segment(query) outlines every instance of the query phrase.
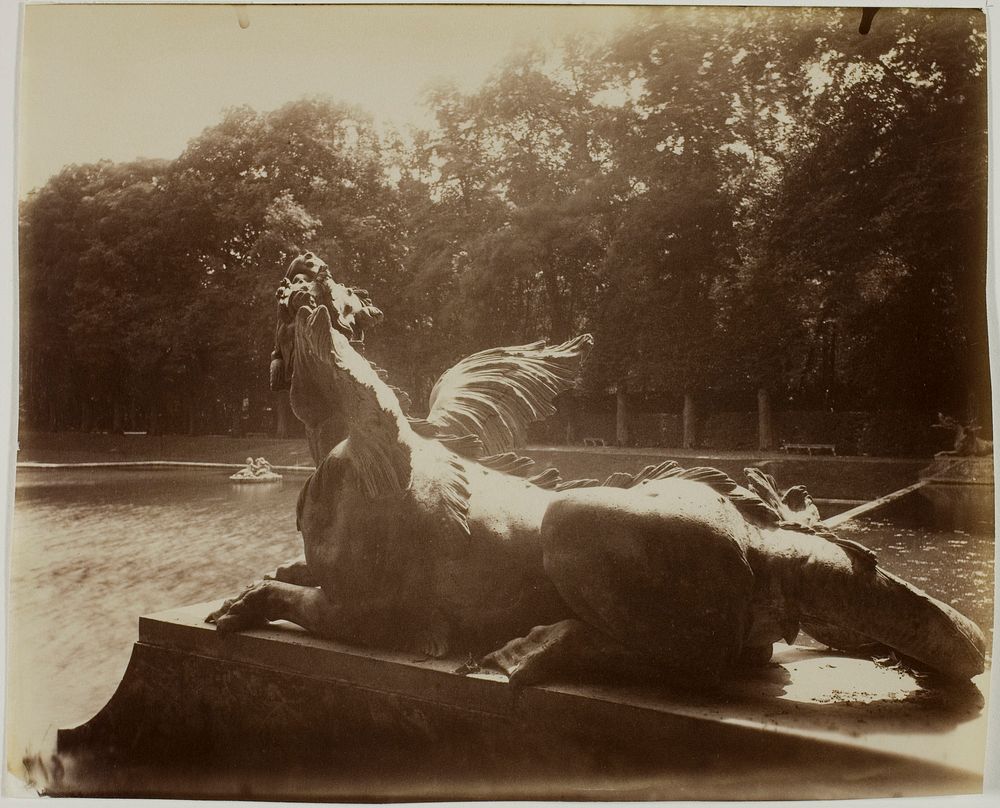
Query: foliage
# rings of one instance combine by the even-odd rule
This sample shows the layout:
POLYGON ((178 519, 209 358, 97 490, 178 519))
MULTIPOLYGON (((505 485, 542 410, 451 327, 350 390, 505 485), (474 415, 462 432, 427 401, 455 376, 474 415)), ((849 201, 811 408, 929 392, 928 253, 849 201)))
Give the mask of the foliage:
POLYGON ((270 429, 266 412, 277 405, 265 384, 273 327, 273 290, 291 255, 308 248, 330 261, 339 280, 367 288, 387 316, 368 350, 420 404, 441 370, 479 348, 594 332, 596 345, 583 381, 593 396, 620 390, 675 411, 682 395, 743 402, 768 388, 779 406, 963 411, 971 397, 988 402, 985 303, 986 179, 985 24, 981 12, 882 8, 866 38, 857 34, 857 9, 675 8, 637 10, 633 25, 603 39, 576 38, 515 53, 474 93, 441 83, 425 96, 437 123, 427 131, 379 132, 362 110, 321 99, 304 99, 267 113, 237 107, 193 140, 177 160, 70 166, 21 203, 22 404, 29 425, 50 428, 270 429))

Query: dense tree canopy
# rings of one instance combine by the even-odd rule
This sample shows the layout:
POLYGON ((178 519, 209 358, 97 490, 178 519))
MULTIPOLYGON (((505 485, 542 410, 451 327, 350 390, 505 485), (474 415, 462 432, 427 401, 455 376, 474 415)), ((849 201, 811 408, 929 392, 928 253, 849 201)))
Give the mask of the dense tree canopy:
POLYGON ((21 414, 31 428, 222 430, 285 428, 283 403, 265 389, 277 282, 291 255, 308 248, 327 258, 343 282, 367 288, 388 316, 369 350, 420 403, 442 369, 474 349, 592 331, 597 344, 584 378, 584 394, 655 402, 657 409, 693 413, 697 399, 744 410, 755 395, 801 409, 943 409, 964 416, 988 400, 985 283, 986 219, 985 20, 977 11, 883 9, 866 37, 858 34, 855 10, 723 8, 646 9, 626 29, 604 39, 577 39, 515 53, 474 93, 436 85, 425 97, 437 123, 425 132, 379 133, 363 111, 326 100, 299 100, 270 113, 234 108, 172 160, 68 167, 21 203, 21 414))

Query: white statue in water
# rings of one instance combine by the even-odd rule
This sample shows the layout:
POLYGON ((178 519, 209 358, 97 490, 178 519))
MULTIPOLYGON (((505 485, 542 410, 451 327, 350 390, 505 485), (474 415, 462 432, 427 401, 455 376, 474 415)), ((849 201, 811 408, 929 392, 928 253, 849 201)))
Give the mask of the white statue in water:
POLYGON ((271 464, 263 457, 259 457, 255 459, 251 457, 247 457, 245 467, 229 477, 231 480, 239 482, 267 482, 281 480, 281 475, 273 471, 271 464))

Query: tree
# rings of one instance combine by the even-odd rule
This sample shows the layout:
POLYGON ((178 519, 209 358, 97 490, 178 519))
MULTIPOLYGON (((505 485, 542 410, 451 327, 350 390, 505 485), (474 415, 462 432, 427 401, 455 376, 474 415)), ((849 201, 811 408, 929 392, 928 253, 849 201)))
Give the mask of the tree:
POLYGON ((193 334, 199 334, 198 361, 209 392, 224 406, 237 429, 245 398, 256 408, 271 401, 278 407, 281 431, 287 430, 287 399, 269 394, 266 379, 274 325, 273 295, 282 269, 294 255, 308 247, 329 259, 339 280, 349 284, 364 281, 376 294, 399 283, 396 201, 385 180, 379 144, 368 118, 355 108, 315 99, 295 102, 264 115, 242 107, 228 112, 221 123, 196 138, 172 167, 169 189, 182 222, 189 224, 187 260, 200 274, 200 287, 189 313, 193 334))
POLYGON ((172 324, 158 303, 177 291, 180 280, 172 270, 170 246, 162 228, 162 180, 166 167, 165 161, 140 161, 121 165, 106 163, 67 169, 26 202, 22 210, 23 365, 27 399, 37 414, 41 397, 57 395, 62 418, 49 418, 49 426, 92 428, 98 409, 113 415, 114 427, 120 429, 128 407, 134 423, 136 403, 149 409, 170 370, 163 365, 170 352, 172 324), (52 373, 62 384, 52 384, 52 373), (142 402, 135 401, 141 389, 142 402))
POLYGON ((817 83, 804 86, 801 107, 795 110, 800 146, 785 164, 779 189, 760 207, 744 257, 744 268, 720 294, 720 303, 731 323, 729 331, 745 340, 748 373, 770 368, 772 384, 787 383, 803 403, 828 407, 850 400, 866 406, 944 407, 958 368, 965 388, 986 369, 967 370, 970 356, 984 357, 985 333, 985 106, 981 14, 888 10, 865 39, 845 35, 820 41, 820 50, 806 66, 817 83), (782 356, 783 368, 772 360, 782 356))
POLYGON ((277 407, 279 432, 287 429, 287 402, 265 388, 279 269, 308 248, 329 260, 339 281, 366 288, 388 315, 371 346, 372 357, 421 402, 441 369, 479 348, 592 331, 597 341, 584 378, 590 395, 617 397, 622 442, 627 442, 629 408, 640 400, 684 412, 684 444, 695 445, 700 403, 758 399, 761 444, 772 443, 771 407, 960 409, 988 402, 985 309, 985 52, 982 14, 968 11, 881 10, 868 37, 859 36, 855 12, 808 9, 658 9, 637 12, 635 24, 608 39, 567 39, 553 47, 522 50, 472 93, 439 84, 426 97, 437 122, 429 130, 380 137, 364 111, 324 99, 302 99, 265 114, 237 107, 191 142, 178 160, 70 166, 21 204, 22 401, 30 425, 54 428, 246 429, 244 401, 256 419, 277 407))
POLYGON ((334 258, 337 277, 349 284, 363 278, 384 294, 400 283, 397 197, 386 181, 378 142, 367 119, 355 110, 328 102, 305 100, 261 116, 246 108, 231 110, 219 124, 192 141, 178 160, 70 167, 22 204, 23 386, 30 420, 53 427, 72 425, 82 427, 169 429, 242 428, 245 399, 258 411, 272 402, 266 379, 274 325, 274 289, 289 258, 308 245, 334 258))

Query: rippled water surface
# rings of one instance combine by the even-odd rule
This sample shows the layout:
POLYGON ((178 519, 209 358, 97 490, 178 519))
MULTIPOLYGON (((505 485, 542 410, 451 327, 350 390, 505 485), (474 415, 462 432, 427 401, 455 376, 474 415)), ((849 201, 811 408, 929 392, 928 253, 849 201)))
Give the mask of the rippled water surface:
POLYGON ((256 485, 230 483, 227 470, 62 470, 22 469, 17 472, 11 558, 9 701, 11 713, 31 725, 31 738, 87 720, 109 699, 124 671, 136 636, 138 615, 234 594, 284 561, 302 553, 295 525, 295 502, 303 477, 287 475, 281 483, 256 485))
POLYGON ((993 624, 994 573, 994 537, 987 534, 974 534, 959 530, 933 530, 904 526, 877 520, 861 520, 838 527, 838 533, 858 541, 876 551, 882 566, 958 609, 992 634, 993 624))
MULTIPOLYGON (((24 731, 11 739, 11 748, 37 745, 57 727, 73 726, 93 716, 114 692, 128 661, 139 615, 234 594, 282 562, 301 553, 295 526, 295 500, 304 477, 288 476, 279 485, 230 484, 226 470, 61 470, 21 469, 17 474, 11 570, 9 696, 10 715, 24 731)), ((993 536, 898 527, 888 523, 869 521, 842 527, 840 532, 877 549, 882 565, 952 604, 992 632, 993 536)))

